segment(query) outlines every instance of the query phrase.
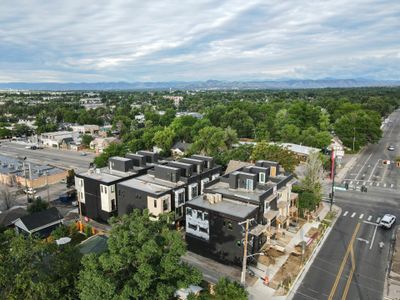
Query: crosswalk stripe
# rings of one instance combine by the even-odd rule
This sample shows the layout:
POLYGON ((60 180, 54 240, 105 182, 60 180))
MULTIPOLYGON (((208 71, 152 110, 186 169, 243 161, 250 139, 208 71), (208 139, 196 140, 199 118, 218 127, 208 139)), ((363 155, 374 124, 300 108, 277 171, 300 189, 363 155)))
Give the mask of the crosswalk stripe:
POLYGON ((383 187, 386 187, 386 183, 384 183, 383 187))
POLYGON ((359 218, 360 219, 362 219, 364 215, 365 214, 361 214, 359 218))
POLYGON ((373 182, 369 182, 371 183, 368 185, 372 186, 373 182))
POLYGON ((378 186, 381 184, 378 182, 377 185, 378 186))
POLYGON ((349 184, 352 184, 354 182, 352 181, 351 180, 349 184))
POLYGON ((342 215, 345 216, 348 214, 348 211, 344 211, 346 212, 342 215))
POLYGON ((376 221, 376 223, 379 223, 381 219, 379 216, 376 221))
POLYGON ((393 188, 394 184, 390 184, 392 185, 389 187, 393 188))
POLYGON ((367 220, 370 221, 371 221, 372 217, 371 215, 370 215, 367 220))
POLYGON ((352 213, 351 218, 353 218, 356 214, 354 211, 353 214, 352 213))

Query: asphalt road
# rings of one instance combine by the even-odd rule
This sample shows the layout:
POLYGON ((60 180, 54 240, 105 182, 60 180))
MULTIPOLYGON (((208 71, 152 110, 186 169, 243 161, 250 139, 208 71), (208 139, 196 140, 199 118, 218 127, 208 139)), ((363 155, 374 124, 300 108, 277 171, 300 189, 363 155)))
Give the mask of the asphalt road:
POLYGON ((88 152, 86 156, 81 156, 79 152, 70 151, 66 150, 61 150, 49 148, 40 149, 36 150, 26 149, 26 144, 18 144, 20 143, 2 141, 0 145, 0 155, 12 157, 27 157, 27 161, 29 161, 33 163, 48 164, 61 167, 74 169, 76 173, 85 172, 89 167, 89 163, 93 161, 94 157, 94 154, 88 152))
POLYGON ((394 163, 396 157, 400 155, 400 111, 395 111, 389 118, 388 122, 383 129, 383 136, 378 144, 370 145, 361 155, 356 164, 347 174, 342 183, 348 183, 352 188, 359 186, 364 185, 369 189, 400 189, 400 183, 398 178, 400 174, 400 168, 397 168, 394 163), (387 149, 389 145, 393 145, 395 148, 394 152, 387 149), (390 164, 383 164, 383 161, 390 161, 390 164))
POLYGON ((390 117, 390 121, 384 130, 384 135, 379 144, 369 146, 362 152, 353 168, 348 171, 346 178, 351 187, 367 186, 369 192, 365 193, 358 190, 335 191, 335 204, 342 208, 342 212, 325 243, 318 254, 298 289, 293 299, 299 300, 314 299, 368 299, 375 300, 383 298, 384 283, 390 256, 389 251, 394 229, 386 230, 376 225, 385 213, 395 214, 400 222, 400 197, 398 177, 400 168, 390 165, 383 165, 382 160, 394 160, 400 146, 399 142, 400 124, 400 112, 395 112, 390 117), (387 148, 390 144, 395 146, 396 151, 388 151, 387 148), (381 249, 378 242, 383 242, 385 246, 381 249))

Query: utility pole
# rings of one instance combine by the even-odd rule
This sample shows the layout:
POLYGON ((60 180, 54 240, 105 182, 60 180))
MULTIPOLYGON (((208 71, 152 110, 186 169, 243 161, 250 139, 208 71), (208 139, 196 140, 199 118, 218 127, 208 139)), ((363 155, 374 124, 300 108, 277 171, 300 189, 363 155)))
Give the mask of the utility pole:
POLYGON ((50 195, 49 191, 48 176, 48 171, 45 172, 46 178, 46 182, 47 194, 48 202, 50 205, 50 195))
POLYGON ((248 237, 249 223, 255 219, 253 218, 251 219, 246 219, 246 221, 240 222, 239 225, 246 224, 245 227, 245 236, 243 246, 244 244, 244 249, 242 265, 241 279, 241 283, 244 287, 245 283, 246 272, 247 262, 247 249, 248 237))
POLYGON ((24 180, 25 190, 27 198, 27 202, 29 202, 29 197, 28 190, 27 181, 26 174, 25 161, 26 157, 25 157, 22 162, 23 164, 24 176, 24 180))
POLYGON ((332 182, 331 191, 330 208, 330 211, 332 211, 333 202, 334 198, 334 192, 335 174, 335 156, 334 147, 332 147, 331 158, 331 178, 332 182))

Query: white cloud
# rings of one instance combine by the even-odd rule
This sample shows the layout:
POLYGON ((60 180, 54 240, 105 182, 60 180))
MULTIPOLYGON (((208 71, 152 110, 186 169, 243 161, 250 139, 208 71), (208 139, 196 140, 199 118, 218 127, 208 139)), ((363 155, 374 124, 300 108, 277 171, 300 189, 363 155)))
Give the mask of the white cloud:
POLYGON ((121 80, 134 81, 149 78, 153 80, 258 79, 343 77, 366 77, 381 79, 400 79, 400 72, 392 67, 399 59, 400 2, 395 0, 377 1, 368 0, 290 1, 257 0, 193 1, 164 0, 154 1, 95 0, 79 1, 2 0, 0 12, 0 81, 72 81, 121 80))

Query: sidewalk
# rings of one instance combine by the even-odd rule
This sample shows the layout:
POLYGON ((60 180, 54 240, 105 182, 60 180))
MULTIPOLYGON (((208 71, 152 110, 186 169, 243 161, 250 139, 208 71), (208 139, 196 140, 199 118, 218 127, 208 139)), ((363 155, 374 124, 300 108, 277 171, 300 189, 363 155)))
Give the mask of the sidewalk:
MULTIPOLYGON (((250 296, 249 299, 255 300, 262 299, 272 299, 276 300, 285 299, 290 295, 290 290, 287 296, 276 296, 276 290, 268 286, 264 285, 262 278, 267 274, 271 282, 273 278, 285 263, 294 249, 296 245, 303 241, 308 242, 310 238, 305 236, 311 228, 318 228, 321 222, 319 221, 312 221, 304 224, 292 237, 290 241, 285 248, 286 250, 284 255, 276 259, 274 265, 266 266, 260 263, 257 264, 256 268, 249 267, 249 269, 253 270, 258 278, 255 283, 247 288, 250 296)), ((329 211, 329 205, 325 203, 322 203, 323 207, 318 213, 319 220, 324 220, 329 211)), ((312 261, 314 256, 315 256, 323 242, 329 234, 330 229, 328 229, 310 257, 308 262, 312 261)), ((309 268, 309 263, 306 263, 294 282, 293 287, 299 279, 303 279, 299 277, 309 268)), ((336 211, 340 209, 335 207, 336 211)), ((288 231, 286 234, 290 234, 288 231)))
POLYGON ((398 226, 393 233, 393 238, 395 241, 391 248, 389 255, 389 259, 388 268, 385 280, 384 291, 384 299, 391 300, 400 300, 400 229, 398 226))

